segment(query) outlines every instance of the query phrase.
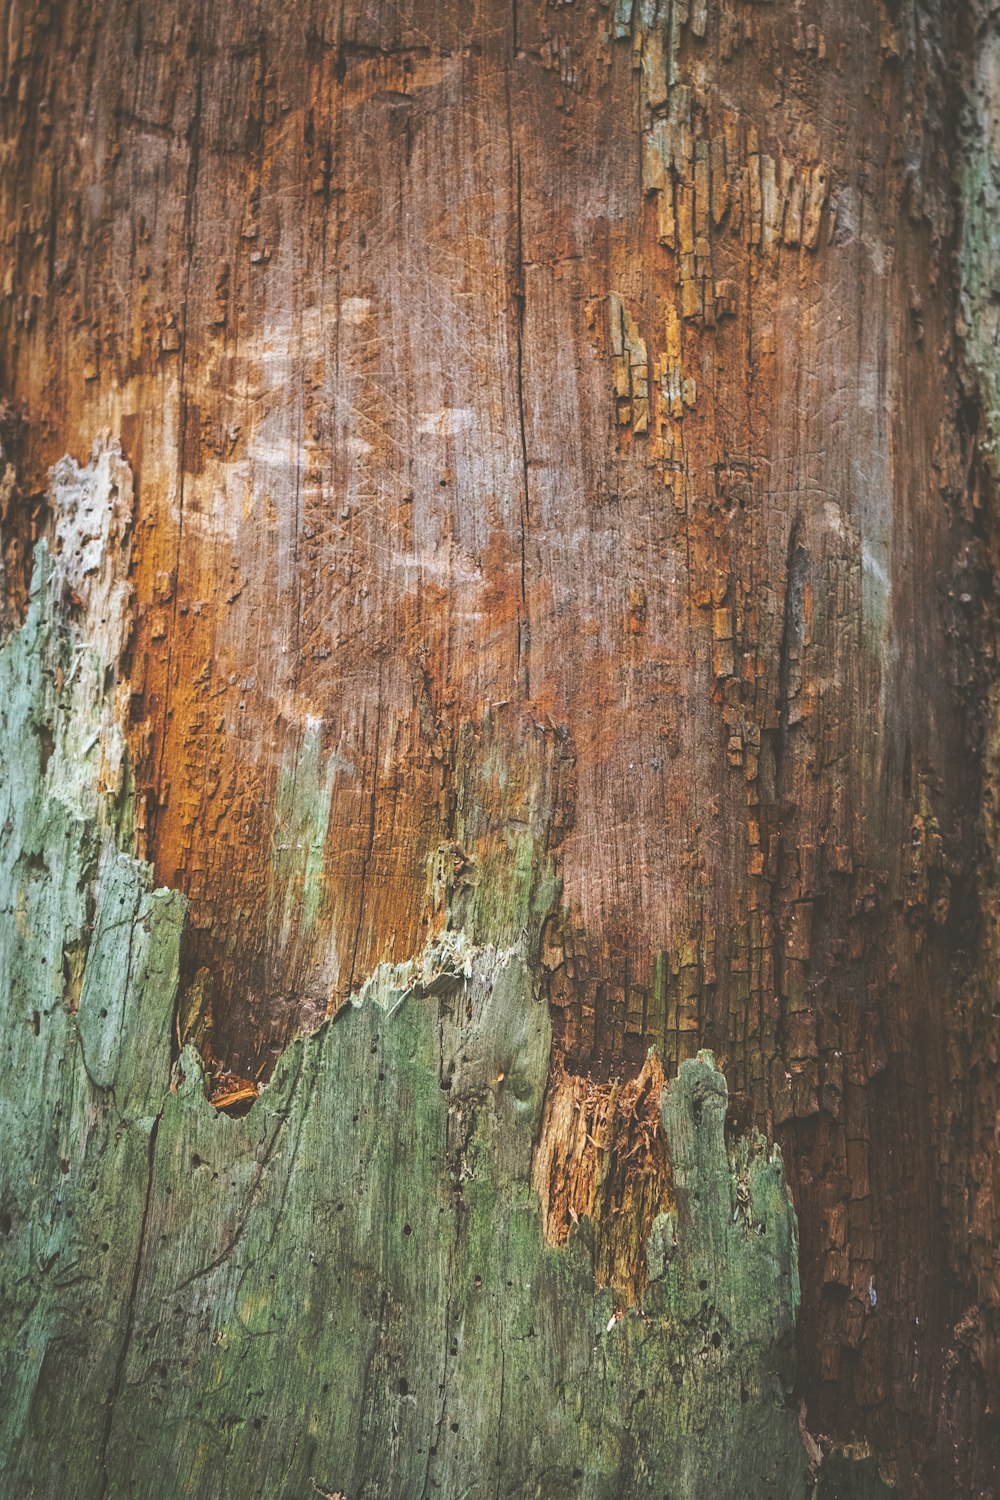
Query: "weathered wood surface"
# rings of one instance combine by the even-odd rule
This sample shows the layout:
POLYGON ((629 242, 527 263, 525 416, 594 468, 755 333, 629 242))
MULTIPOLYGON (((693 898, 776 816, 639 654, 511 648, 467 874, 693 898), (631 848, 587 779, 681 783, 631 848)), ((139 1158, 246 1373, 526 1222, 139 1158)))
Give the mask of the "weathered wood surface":
POLYGON ((137 628, 92 639, 93 683, 57 657, 74 638, 41 571, 33 614, 5 648, 9 816, 31 836, 4 832, 4 972, 14 1058, 32 1070, 3 1103, 28 1173, 3 1179, 31 1248, 9 1308, 37 1307, 42 1380, 9 1417, 20 1482, 59 1486, 58 1451, 108 1494, 178 1483, 202 1421, 202 1494, 224 1445, 262 1465, 259 1483, 381 1493, 425 1449, 398 1494, 541 1484, 543 1450, 598 1495, 692 1454, 681 1494, 717 1493, 717 1448, 680 1435, 692 1411, 741 1438, 747 1472, 798 1494, 807 1481, 792 1410, 828 1439, 827 1493, 887 1477, 911 1494, 991 1494, 997 1463, 996 993, 993 445, 997 439, 996 25, 984 8, 883 0, 623 0, 601 4, 220 5, 67 2, 5 11, 0 199, 6 236, 0 339, 4 392, 28 412, 0 509, 9 629, 24 611, 33 523, 55 530, 46 468, 110 430, 137 476, 130 560, 137 628), (702 1383, 685 1311, 645 1346, 640 1308, 688 1281, 711 1229, 697 1217, 672 1271, 644 1248, 664 1211, 683 1219, 674 1136, 643 1067, 674 1077, 707 1046, 729 1078, 731 1120, 780 1140, 802 1232, 798 1388, 772 1411, 764 1393, 795 1304, 793 1263, 744 1265, 740 1200, 713 1279, 757 1310, 702 1383), (445 1363, 435 1378, 390 1366, 394 1279, 417 1276, 392 1238, 395 1192, 445 1211, 418 1264, 428 1281, 407 1336, 445 1363), (503 1257, 532 1268, 509 1310, 495 1280, 472 1342, 457 1435, 443 1417, 448 1353, 437 1297, 504 1274, 503 1257), (59 1251, 92 1236, 78 1287, 35 1241, 91 1151, 93 1201, 59 1251), (318 1298, 339 1317, 337 1254, 357 1265, 359 1331, 324 1334, 318 1298), (202 1097, 196 1043, 218 1094, 275 1077, 243 1120, 214 1114, 202 1097), (493 1067, 494 1027, 525 1051, 523 1114, 493 1067), (480 1219, 455 1205, 466 1149, 479 1163, 480 1219), (341 1226, 327 1176, 354 1181, 369 1152, 371 1171, 341 1226), (240 1320, 242 1274, 276 1301, 240 1320), (500 1259, 485 1272, 468 1262, 470 1224, 500 1259), (42 726, 34 781, 16 713, 42 726), (503 1021, 481 965, 502 953, 503 1021), (223 1256, 185 1291, 174 1334, 168 1289, 223 1256), (297 1468, 313 1439, 337 1472, 297 1468), (390 1019, 374 1003, 388 988, 410 995, 390 1019), (183 1046, 184 1088, 170 1093, 170 1056, 183 1046), (537 1310, 538 1350, 513 1349, 537 1310), (775 1312, 758 1326, 758 1269, 775 1312), (748 1414, 727 1404, 745 1368, 748 1414), (634 1310, 607 1331, 609 1297, 634 1310), (573 1429, 560 1427, 573 1369, 573 1429))
MULTIPOLYGON (((663 1092, 663 1128, 672 1166, 672 1206, 654 1220, 642 1313, 595 1287, 584 1223, 563 1250, 544 1246, 539 1203, 528 1182, 549 1067, 551 1022, 530 970, 539 943, 537 922, 506 950, 448 935, 416 965, 379 969, 340 1017, 289 1050, 251 1114, 235 1119, 211 1107, 198 1054, 188 1047, 170 1067, 184 898, 150 888, 149 869, 114 847, 121 788, 107 785, 98 726, 114 688, 102 651, 108 591, 86 587, 82 620, 62 560, 41 552, 27 623, 0 652, 0 811, 6 828, 0 870, 0 989, 9 1081, 3 1100, 2 1492, 20 1496, 212 1496, 623 1495, 666 1486, 672 1495, 803 1495, 807 1461, 789 1388, 798 1293, 796 1224, 779 1155, 759 1136, 725 1145, 726 1081, 705 1053, 663 1092)), ((85 472, 62 466, 63 485, 101 532, 108 473, 128 475, 116 454, 103 452, 85 472)))

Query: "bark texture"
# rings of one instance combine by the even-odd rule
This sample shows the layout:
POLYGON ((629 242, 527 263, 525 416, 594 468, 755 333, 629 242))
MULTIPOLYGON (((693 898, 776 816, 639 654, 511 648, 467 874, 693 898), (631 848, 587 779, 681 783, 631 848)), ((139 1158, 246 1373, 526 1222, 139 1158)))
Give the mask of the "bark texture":
POLYGON ((995 619, 1000 33, 988 7, 899 0, 712 0, 248 5, 71 1, 7 7, 3 82, 2 543, 4 578, 0 960, 10 1042, 4 1098, 4 1337, 14 1376, 3 1441, 19 1493, 258 1495, 807 1495, 990 1495, 998 1491, 997 910, 995 619))

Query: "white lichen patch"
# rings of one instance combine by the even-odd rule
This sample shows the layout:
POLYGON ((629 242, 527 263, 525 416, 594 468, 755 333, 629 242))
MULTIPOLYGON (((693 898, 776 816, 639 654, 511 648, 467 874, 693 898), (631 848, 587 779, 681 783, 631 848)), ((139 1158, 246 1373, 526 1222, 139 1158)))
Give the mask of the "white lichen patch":
POLYGON ((108 798, 117 798, 122 786, 126 748, 123 727, 128 686, 117 682, 117 669, 132 626, 132 590, 128 581, 129 545, 133 500, 133 475, 117 440, 104 435, 94 442, 90 463, 83 467, 67 455, 50 471, 49 503, 55 519, 53 584, 65 608, 65 626, 72 640, 73 661, 63 687, 71 697, 72 712, 61 714, 47 779, 53 794, 84 817, 97 815, 108 798))
POLYGON ((477 976, 491 984, 496 976, 519 953, 516 947, 499 949, 491 945, 475 945, 464 930, 446 930, 435 937, 413 958, 399 964, 381 963, 351 998, 351 1004, 358 1007, 374 1002, 390 1016, 409 995, 422 996, 433 994, 442 983, 470 980, 477 976))
POLYGON ((131 589, 127 580, 127 547, 132 518, 133 487, 132 474, 117 440, 105 436, 94 443, 90 464, 82 468, 67 454, 51 469, 49 499, 55 518, 56 571, 73 603, 81 607, 84 615, 78 622, 82 638, 108 662, 116 662, 125 644, 130 626, 131 589))

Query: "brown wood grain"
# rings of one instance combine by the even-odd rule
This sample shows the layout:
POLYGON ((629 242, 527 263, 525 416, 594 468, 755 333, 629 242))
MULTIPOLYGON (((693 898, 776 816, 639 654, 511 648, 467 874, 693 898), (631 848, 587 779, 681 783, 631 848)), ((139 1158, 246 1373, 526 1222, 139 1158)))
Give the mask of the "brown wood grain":
POLYGON ((978 712, 986 573, 972 462, 975 416, 960 378, 954 270, 956 73, 968 38, 953 7, 867 0, 691 3, 675 61, 654 65, 681 3, 615 37, 614 8, 594 3, 240 3, 39 2, 7 7, 2 49, 4 283, 0 335, 4 393, 26 406, 26 489, 65 451, 84 455, 98 430, 119 433, 137 478, 130 733, 144 846, 159 878, 191 899, 185 977, 211 976, 211 1054, 242 1078, 266 1077, 290 1036, 340 1006, 381 961, 405 961, 440 927, 433 871, 442 858, 488 871, 526 825, 557 858, 562 895, 546 930, 542 968, 566 1088, 634 1080, 655 1043, 669 1077, 703 1045, 722 1058, 736 1105, 783 1142, 800 1219, 804 1294, 799 1353, 811 1420, 888 1453, 904 1478, 922 1463, 941 1493, 984 1494, 997 1286, 981 1292, 996 1234, 984 1136, 971 1117, 994 1097, 962 1047, 977 948, 978 712), (280 815, 313 744, 326 821, 316 919, 303 922, 302 833, 280 815), (666 129, 676 157, 659 169, 649 154, 666 129), (970 1201, 990 1222, 969 1251, 970 1201))

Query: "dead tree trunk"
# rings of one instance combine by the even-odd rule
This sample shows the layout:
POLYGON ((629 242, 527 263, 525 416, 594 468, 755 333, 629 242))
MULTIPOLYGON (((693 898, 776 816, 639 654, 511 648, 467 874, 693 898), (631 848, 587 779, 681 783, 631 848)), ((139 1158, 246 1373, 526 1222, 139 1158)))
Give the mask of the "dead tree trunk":
POLYGON ((7 0, 2 35, 2 644, 0 648, 0 850, 2 1474, 18 1497, 613 1496, 999 1495, 997 1107, 1000 811, 993 500, 1000 418, 1000 28, 983 0, 512 0, 257 3, 253 0, 7 0))

